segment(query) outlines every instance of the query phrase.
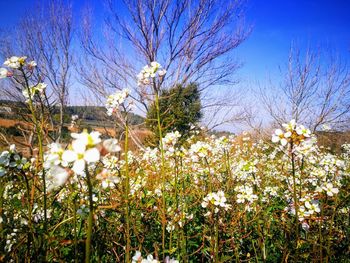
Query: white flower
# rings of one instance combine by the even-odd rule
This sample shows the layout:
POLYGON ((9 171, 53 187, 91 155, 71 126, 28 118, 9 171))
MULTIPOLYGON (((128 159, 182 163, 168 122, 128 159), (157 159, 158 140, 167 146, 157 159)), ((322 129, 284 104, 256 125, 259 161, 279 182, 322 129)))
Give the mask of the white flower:
POLYGON ((164 150, 168 150, 168 151, 173 153, 175 150, 173 146, 178 142, 178 140, 181 136, 181 134, 177 131, 173 132, 167 133, 165 137, 161 139, 163 144, 164 150))
POLYGON ((106 107, 107 111, 107 115, 110 116, 119 109, 120 105, 122 105, 130 93, 130 90, 128 89, 124 89, 121 91, 117 91, 116 93, 112 94, 107 98, 106 107))
POLYGON ((118 152, 122 149, 121 148, 118 144, 118 140, 116 139, 110 138, 112 139, 108 139, 103 142, 103 146, 107 151, 112 153, 117 152, 118 152))
POLYGON ((72 115, 71 117, 72 121, 76 121, 79 117, 78 115, 72 115))
POLYGON ((165 75, 167 71, 164 69, 162 69, 158 71, 158 75, 161 77, 165 75))
POLYGON ((321 128, 322 128, 323 131, 330 131, 332 129, 331 126, 327 125, 328 124, 323 124, 321 128))
POLYGON ((120 182, 120 178, 116 176, 111 173, 107 169, 103 169, 103 171, 96 176, 96 179, 98 179, 102 181, 101 186, 102 184, 102 188, 106 189, 107 188, 113 187, 115 185, 120 182))
POLYGON ((226 204, 225 204, 227 200, 225 196, 223 191, 218 191, 216 196, 213 198, 215 199, 214 204, 217 206, 226 207, 226 204))
POLYGON ((15 68, 16 69, 20 67, 19 58, 15 56, 11 56, 13 57, 7 59, 4 63, 4 65, 11 68, 15 68))
POLYGON ((29 67, 32 68, 37 66, 37 63, 34 61, 30 61, 28 64, 29 67))
POLYGON ((333 196, 333 195, 338 193, 339 191, 339 189, 335 187, 334 188, 332 183, 327 183, 321 188, 325 191, 326 191, 328 196, 333 196))
POLYGON ((309 224, 308 224, 305 222, 303 222, 302 225, 302 229, 307 232, 308 232, 310 228, 309 224))
POLYGON ((282 124, 282 125, 285 129, 287 131, 294 131, 296 127, 296 122, 293 118, 288 124, 282 124))
POLYGON ((304 205, 305 205, 305 207, 309 210, 306 213, 307 215, 311 215, 315 213, 315 212, 318 213, 320 212, 320 208, 318 202, 319 201, 313 200, 311 201, 306 201, 304 205))
POLYGON ((84 172, 85 166, 85 162, 90 163, 97 162, 99 159, 100 155, 99 151, 95 148, 89 149, 85 151, 85 148, 80 148, 80 144, 79 146, 73 146, 74 151, 70 150, 65 150, 61 158, 65 161, 69 163, 74 162, 72 169, 75 173, 79 174, 83 174, 84 172))
POLYGON ((163 77, 166 73, 166 69, 162 69, 162 67, 158 62, 154 61, 149 65, 146 65, 137 76, 138 80, 138 85, 148 85, 150 84, 152 79, 153 79, 158 75, 159 77, 163 77))
POLYGON ((44 83, 40 83, 35 86, 33 86, 29 87, 29 89, 27 88, 22 91, 23 96, 26 98, 26 102, 28 102, 34 98, 35 94, 39 94, 39 95, 43 94, 44 91, 47 86, 48 85, 44 83))
POLYGON ((97 148, 93 147, 101 141, 99 132, 91 132, 90 134, 85 131, 79 134, 74 132, 71 136, 76 139, 72 143, 72 149, 64 151, 62 155, 62 160, 68 163, 73 163, 72 170, 77 174, 83 174, 85 167, 85 162, 90 163, 94 163, 100 160, 100 153, 97 148))
POLYGON ((76 124, 77 119, 78 121, 79 116, 77 115, 72 115, 71 118, 70 128, 73 128, 76 124))
POLYGON ((94 131, 90 133, 89 133, 85 130, 81 133, 73 133, 72 132, 71 137, 77 140, 82 144, 89 147, 92 147, 100 143, 101 142, 100 135, 101 135, 100 132, 94 131))
POLYGON ((8 70, 4 68, 0 68, 0 80, 2 78, 6 78, 8 75, 8 70))
POLYGON ((10 152, 15 152, 16 150, 16 145, 15 144, 11 144, 9 148, 10 152))
POLYGON ((209 203, 215 206, 215 213, 217 213, 218 212, 220 207, 225 209, 226 210, 230 209, 231 207, 232 206, 226 203, 227 200, 223 191, 219 190, 221 191, 209 193, 203 200, 202 204, 200 205, 204 208, 206 208, 207 207, 209 203))
POLYGON ((281 129, 276 129, 275 132, 272 137, 272 142, 276 143, 280 142, 282 146, 285 146, 288 142, 286 138, 289 138, 291 136, 290 132, 288 132, 284 133, 281 129))
POLYGON ((142 258, 141 252, 140 251, 136 251, 134 256, 132 258, 132 262, 134 263, 140 261, 142 258))
POLYGON ((152 62, 151 63, 151 67, 156 70, 162 66, 158 63, 159 62, 154 61, 152 62))
POLYGON ((4 65, 10 68, 12 68, 17 69, 23 65, 24 65, 25 61, 28 58, 25 56, 21 57, 13 56, 12 57, 7 59, 4 63, 4 65))
POLYGON ((44 159, 44 168, 48 169, 53 166, 59 165, 61 162, 61 158, 63 151, 63 149, 60 144, 56 143, 50 143, 52 144, 48 145, 49 151, 45 154, 44 159))
POLYGON ((311 136, 311 131, 303 126, 304 125, 300 125, 296 127, 296 131, 298 135, 303 135, 304 137, 308 137, 307 138, 311 136))
POLYGON ((148 255, 146 259, 142 259, 141 263, 159 263, 159 261, 153 258, 153 255, 148 255))
POLYGON ((258 199, 257 195, 253 194, 253 188, 249 186, 240 186, 235 189, 235 190, 239 192, 239 194, 237 194, 237 203, 245 203, 246 201, 250 203, 251 203, 258 199))
POLYGON ((63 185, 64 185, 68 178, 68 172, 63 168, 59 166, 52 166, 48 172, 47 181, 47 188, 49 192, 54 189, 63 185))

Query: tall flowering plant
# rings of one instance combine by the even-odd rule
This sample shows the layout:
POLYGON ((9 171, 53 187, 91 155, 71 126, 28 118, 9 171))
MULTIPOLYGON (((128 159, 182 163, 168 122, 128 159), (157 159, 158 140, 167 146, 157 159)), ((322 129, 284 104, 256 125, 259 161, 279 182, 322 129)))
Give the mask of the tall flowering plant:
MULTIPOLYGON (((176 130, 163 135, 155 148, 142 148, 136 151, 129 151, 129 115, 132 105, 130 92, 125 89, 111 94, 106 100, 106 114, 121 121, 122 130, 120 138, 108 138, 96 131, 78 130, 75 116, 71 121, 76 131, 71 133, 71 141, 67 144, 52 142, 42 133, 42 153, 25 157, 13 146, 0 153, 0 261, 33 261, 138 262, 274 262, 345 261, 349 256, 349 206, 350 177, 349 144, 343 145, 341 154, 336 154, 318 146, 316 137, 306 128, 292 120, 273 133, 270 140, 258 140, 248 133, 218 137, 214 135, 192 133, 180 144, 181 134, 176 130)), ((149 98, 154 104, 165 73, 158 63, 150 63, 140 74, 140 84, 149 91, 149 98)), ((3 78, 20 78, 22 69, 29 77, 35 64, 24 58, 10 58, 0 73, 3 78)), ((45 84, 37 85, 28 79, 29 87, 23 94, 23 100, 32 105, 38 125, 35 129, 40 129, 42 122, 36 106, 45 95, 45 84)), ((162 132, 161 118, 158 112, 158 129, 162 132)))

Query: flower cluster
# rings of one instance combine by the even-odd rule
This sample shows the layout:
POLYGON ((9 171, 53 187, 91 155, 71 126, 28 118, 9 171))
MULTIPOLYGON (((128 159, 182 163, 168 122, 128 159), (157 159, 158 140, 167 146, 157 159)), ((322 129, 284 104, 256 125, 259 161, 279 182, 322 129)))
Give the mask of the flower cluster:
POLYGON ((171 132, 166 134, 164 138, 162 138, 163 147, 166 151, 167 150, 172 153, 175 152, 175 147, 178 141, 178 140, 181 136, 181 134, 177 131, 173 132, 171 132))
MULTIPOLYGON (((4 62, 4 64, 5 66, 11 69, 19 69, 25 67, 31 70, 36 66, 37 66, 37 63, 34 61, 26 62, 27 58, 26 56, 21 57, 13 56, 9 58, 4 62)), ((2 78, 11 77, 13 74, 13 72, 5 68, 0 68, 0 78, 2 78)))
POLYGON ((4 63, 4 65, 10 68, 17 69, 24 65, 26 61, 27 57, 25 56, 21 57, 13 56, 12 57, 7 59, 4 63))
POLYGON ((339 189, 337 187, 333 187, 335 186, 330 182, 326 182, 322 187, 322 190, 326 192, 326 193, 329 197, 333 197, 335 195, 339 193, 339 189))
POLYGON ((99 151, 95 148, 91 151, 87 151, 86 148, 94 145, 94 141, 99 139, 99 134, 91 136, 84 131, 84 135, 72 134, 78 140, 75 140, 69 150, 63 150, 62 146, 57 143, 53 143, 48 146, 48 150, 44 156, 44 168, 47 169, 47 188, 49 192, 58 187, 64 185, 67 180, 69 176, 69 170, 66 168, 69 167, 70 163, 74 162, 72 170, 76 173, 80 174, 84 173, 85 165, 85 160, 94 160, 99 159, 99 151))
MULTIPOLYGON (((67 150, 63 150, 62 146, 56 142, 48 146, 49 149, 44 157, 44 166, 48 171, 48 191, 63 185, 67 181, 69 174, 69 169, 70 167, 75 174, 84 176, 87 166, 97 163, 100 159, 100 150, 101 148, 108 153, 114 153, 120 151, 120 147, 118 144, 118 140, 112 138, 103 141, 102 146, 98 147, 101 142, 100 133, 95 131, 89 133, 85 130, 81 133, 72 133, 71 135, 74 139, 72 143, 67 150)), ((105 171, 100 173, 97 177, 102 180, 102 184, 104 188, 111 186, 112 183, 117 183, 119 179, 117 179, 113 176, 107 175, 108 173, 105 171)))
POLYGON ((195 142, 197 143, 192 144, 189 150, 189 152, 191 155, 191 157, 194 162, 197 162, 202 158, 208 157, 212 150, 212 146, 211 145, 207 143, 202 141, 195 142))
POLYGON ((231 207, 232 206, 226 203, 227 200, 223 191, 219 190, 221 191, 216 192, 212 192, 206 195, 208 196, 204 197, 203 201, 201 204, 201 205, 203 208, 207 208, 209 204, 210 205, 212 205, 216 208, 214 208, 214 212, 217 213, 221 210, 219 209, 222 208, 226 211, 230 209, 231 207))
POLYGON ((237 197, 237 203, 253 203, 254 201, 258 199, 257 195, 253 193, 253 189, 251 186, 247 186, 248 185, 244 186, 239 186, 234 189, 238 192, 237 197))
POLYGON ((302 142, 307 138, 308 138, 312 135, 311 134, 310 130, 306 128, 302 125, 298 125, 295 121, 296 120, 292 120, 287 124, 282 124, 283 128, 284 126, 284 131, 280 129, 275 130, 275 132, 272 137, 272 142, 277 143, 281 143, 282 147, 287 145, 287 143, 292 143, 296 145, 298 145, 302 142))
POLYGON ((166 73, 166 70, 161 68, 163 67, 157 62, 153 61, 150 65, 146 65, 137 76, 138 80, 138 85, 147 85, 151 84, 152 80, 153 79, 158 75, 159 77, 163 77, 166 73))
POLYGON ((30 86, 30 87, 23 90, 22 93, 25 98, 27 103, 31 100, 34 100, 35 95, 43 96, 45 90, 47 86, 48 85, 44 83, 40 83, 34 86, 30 86))
POLYGON ((107 100, 106 104, 107 114, 108 116, 112 116, 114 112, 118 111, 120 106, 124 103, 130 92, 129 89, 123 89, 122 91, 118 91, 108 97, 107 100))
MULTIPOLYGON (((79 239, 85 234, 83 225, 93 212, 93 229, 104 235, 96 234, 107 247, 101 248, 109 258, 105 261, 114 261, 113 253, 107 254, 114 249, 118 255, 126 255, 126 232, 131 235, 131 246, 128 251, 133 262, 178 262, 173 259, 161 257, 163 250, 160 245, 162 241, 162 223, 166 234, 164 251, 183 261, 211 261, 212 246, 216 245, 222 255, 232 256, 232 246, 221 240, 231 240, 240 252, 237 256, 243 262, 248 251, 245 244, 256 238, 274 244, 276 237, 280 243, 295 241, 296 228, 305 243, 320 240, 322 246, 327 245, 323 240, 329 240, 331 249, 341 242, 347 244, 347 224, 349 205, 346 199, 349 182, 350 163, 349 159, 350 145, 344 145, 342 155, 332 154, 317 146, 308 130, 292 122, 285 125, 282 133, 287 145, 293 143, 292 151, 281 151, 281 139, 277 145, 264 140, 256 140, 253 135, 233 136, 195 136, 184 140, 177 131, 167 133, 163 139, 164 166, 161 168, 161 151, 159 146, 130 152, 122 152, 116 139, 103 140, 98 132, 72 133, 73 142, 67 146, 54 143, 45 146, 47 150, 43 162, 44 173, 24 168, 27 164, 21 165, 21 158, 15 157, 14 148, 0 154, 0 174, 15 174, 11 178, 7 176, 0 177, 4 185, 2 223, 5 237, 12 245, 10 254, 22 249, 19 245, 27 236, 30 223, 27 211, 32 212, 33 226, 44 222, 40 176, 45 175, 48 194, 48 204, 52 204, 49 223, 54 222, 55 239, 67 241, 67 235, 74 226, 72 220, 82 226, 79 239), (33 210, 28 204, 31 192, 26 190, 25 177, 32 185, 37 174, 36 189, 33 210), (124 211, 127 201, 130 227, 128 232, 124 211), (133 248, 148 252, 144 258, 138 250, 132 258, 133 248), (88 192, 90 191, 94 206, 89 206, 88 192), (122 246, 109 245, 111 240, 117 240, 122 246), (18 229, 16 237, 11 239, 12 229, 18 229), (78 213, 74 220, 69 214, 72 210, 78 213), (88 188, 87 177, 91 179, 92 190, 88 188), (271 236, 260 231, 269 228, 271 236), (62 217, 62 211, 67 211, 67 219, 62 217), (111 234, 109 229, 119 229, 111 234), (294 158, 290 158, 290 152, 294 152, 294 158), (163 167, 165 176, 160 176, 163 167), (208 252, 202 253, 200 246, 208 252), (68 182, 70 187, 62 187, 68 182), (336 243, 331 237, 337 237, 336 243)), ((274 259, 280 257, 273 248, 265 247, 274 259)), ((68 244, 64 248, 75 249, 68 244)), ((260 260, 258 252, 255 257, 260 260)))
POLYGON ((28 162, 26 158, 20 156, 16 151, 15 145, 11 145, 9 151, 5 151, 1 152, 0 157, 0 178, 6 174, 8 169, 16 169, 21 170, 27 167, 29 163, 28 162))
MULTIPOLYGON (((305 196, 299 200, 301 204, 298 211, 298 219, 299 221, 303 221, 310 218, 315 214, 320 213, 321 210, 319 205, 319 201, 312 198, 310 195, 307 195, 305 196)), ((293 203, 292 205, 291 214, 295 215, 295 208, 293 203)))
MULTIPOLYGON (((136 251, 134 256, 132 258, 132 263, 159 263, 161 262, 154 258, 152 254, 150 254, 145 258, 143 258, 141 253, 140 251, 136 251)), ((166 257, 165 261, 163 262, 168 263, 179 263, 179 261, 175 259, 169 259, 169 257, 166 257)))
POLYGON ((72 133, 71 136, 75 139, 72 143, 69 149, 64 151, 62 155, 62 160, 67 164, 73 164, 72 169, 75 173, 79 175, 84 174, 85 170, 86 164, 95 163, 100 160, 100 152, 95 146, 101 142, 100 136, 100 132, 93 132, 89 133, 85 131, 79 134, 77 133, 72 133))

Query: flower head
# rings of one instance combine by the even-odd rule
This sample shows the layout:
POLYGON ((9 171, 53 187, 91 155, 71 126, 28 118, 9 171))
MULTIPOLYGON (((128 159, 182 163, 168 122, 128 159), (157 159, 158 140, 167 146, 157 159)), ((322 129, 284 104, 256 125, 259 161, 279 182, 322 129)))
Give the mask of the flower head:
POLYGON ((130 94, 130 90, 128 89, 123 89, 122 91, 118 91, 115 93, 110 95, 107 99, 106 105, 107 113, 108 116, 112 116, 113 113, 117 111, 118 111, 119 107, 123 104, 125 100, 128 96, 130 94))
POLYGON ((79 134, 77 133, 72 133, 71 136, 76 139, 72 143, 70 149, 63 152, 62 156, 62 160, 67 163, 73 163, 72 170, 77 174, 84 174, 85 164, 94 163, 100 160, 100 154, 99 150, 95 146, 101 142, 100 136, 100 132, 95 132, 87 133, 87 130, 79 134))
POLYGON ((335 187, 334 187, 332 183, 325 183, 322 188, 327 194, 327 195, 332 197, 333 195, 338 193, 339 191, 339 189, 335 187))
POLYGON ((4 62, 4 65, 10 68, 17 69, 24 65, 27 58, 26 56, 21 57, 13 56, 9 58, 4 62))
POLYGON ((45 89, 47 86, 48 85, 44 83, 40 83, 38 84, 30 87, 23 90, 22 93, 25 98, 26 98, 26 102, 30 102, 28 101, 33 100, 35 95, 37 94, 41 95, 43 94, 45 89))
POLYGON ((293 143, 294 145, 298 145, 300 144, 307 139, 311 137, 311 131, 303 126, 304 125, 299 125, 294 121, 296 120, 291 120, 290 122, 286 124, 282 124, 283 128, 284 126, 284 131, 280 129, 276 129, 273 135, 272 136, 272 142, 277 143, 281 143, 282 146, 286 146, 289 143, 293 143))
POLYGON ((162 67, 158 62, 154 61, 149 64, 151 65, 146 65, 137 76, 138 80, 138 85, 149 85, 154 78, 158 75, 161 79, 166 73, 166 70, 162 68, 162 67))
POLYGON ((4 78, 8 77, 9 71, 8 70, 4 68, 0 68, 0 79, 3 78, 4 78))

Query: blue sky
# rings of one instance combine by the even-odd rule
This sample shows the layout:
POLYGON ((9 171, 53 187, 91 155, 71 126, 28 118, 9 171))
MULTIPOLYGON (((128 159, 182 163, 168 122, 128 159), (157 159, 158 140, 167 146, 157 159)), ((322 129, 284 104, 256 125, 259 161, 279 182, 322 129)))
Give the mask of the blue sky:
MULTIPOLYGON (((306 48, 329 47, 339 55, 343 61, 350 61, 350 0, 246 0, 246 23, 253 26, 252 34, 242 45, 235 50, 235 56, 243 63, 243 67, 237 72, 237 76, 241 81, 240 88, 244 88, 248 87, 253 89, 259 85, 264 85, 269 78, 278 80, 280 77, 279 70, 279 66, 284 66, 287 61, 289 49, 292 42, 296 43, 300 48, 306 48)), ((14 26, 20 17, 29 9, 35 5, 38 0, 0 0, 0 27, 10 28, 14 26)), ((85 4, 88 3, 94 8, 96 22, 101 22, 103 18, 103 0, 72 0, 74 10, 77 20, 79 20, 80 11, 85 4)))
MULTIPOLYGON (((244 64, 238 75, 243 81, 264 81, 268 75, 273 75, 278 73, 278 66, 282 66, 286 61, 289 49, 292 41, 296 43, 301 47, 312 46, 310 47, 329 46, 341 55, 345 61, 350 58, 350 1, 344 0, 267 0, 247 0, 246 7, 246 22, 254 27, 251 36, 236 50, 235 54, 244 64)), ((38 1, 32 0, 11 0, 13 1, 0 0, 0 27, 12 27, 25 12, 26 10, 31 8, 38 1)), ((86 2, 90 3, 93 7, 97 14, 95 18, 100 19, 103 12, 103 0, 92 0, 88 1, 78 0, 73 0, 74 9, 79 17, 79 11, 86 2)))
POLYGON ((273 75, 278 73, 278 66, 283 66, 286 62, 292 41, 302 48, 311 47, 329 47, 339 54, 345 60, 350 59, 350 1, 344 0, 336 0, 332 1, 320 0, 271 0, 267 1, 259 0, 252 0, 247 3, 247 21, 253 24, 253 31, 249 39, 240 46, 236 53, 238 58, 244 62, 244 67, 240 70, 244 78, 249 77, 250 80, 257 80, 261 81, 265 79, 267 75, 273 75))

